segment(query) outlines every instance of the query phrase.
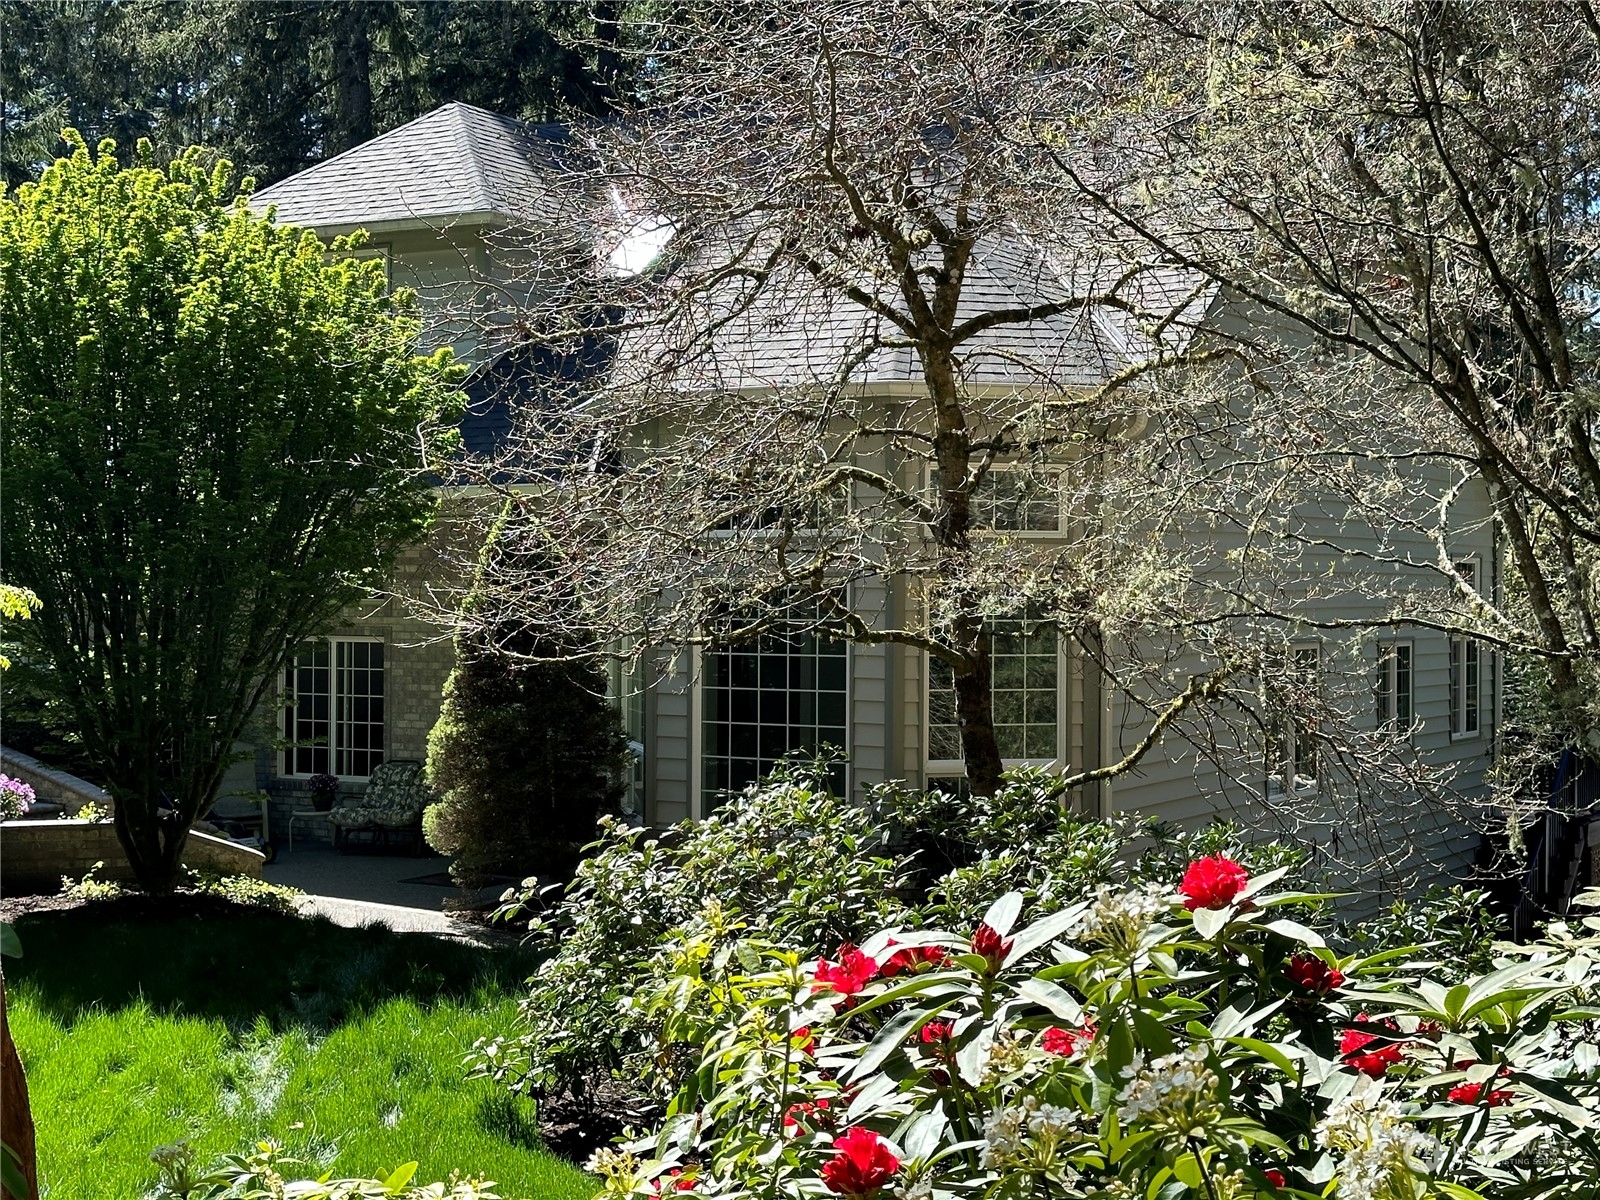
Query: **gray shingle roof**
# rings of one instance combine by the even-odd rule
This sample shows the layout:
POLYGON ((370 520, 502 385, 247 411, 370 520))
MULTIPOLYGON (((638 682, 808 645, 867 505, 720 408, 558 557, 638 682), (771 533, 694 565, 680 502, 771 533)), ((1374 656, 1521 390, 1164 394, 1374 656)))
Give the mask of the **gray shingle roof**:
POLYGON ((409 221, 445 222, 470 215, 511 217, 535 210, 548 185, 540 167, 560 140, 559 130, 536 127, 455 101, 258 192, 251 205, 259 211, 276 204, 278 223, 333 230, 409 221))
MULTIPOLYGON (((924 386, 921 363, 898 329, 844 295, 841 289, 819 285, 797 270, 774 277, 747 308, 735 303, 736 284, 708 298, 697 315, 703 329, 717 321, 717 332, 692 361, 670 367, 669 382, 682 389, 755 389, 835 385, 844 367, 854 387, 924 386)), ((1005 389, 1084 388, 1100 385, 1126 367, 1147 359, 1155 349, 1141 320, 1112 305, 1093 304, 1026 321, 999 324, 974 335, 959 351, 961 373, 967 385, 1005 389)), ((986 313, 1061 304, 1106 290, 1120 272, 1091 254, 1063 267, 1024 235, 1001 236, 980 241, 969 263, 957 314, 957 322, 986 313)), ((1176 306, 1186 314, 1165 333, 1166 350, 1178 349, 1202 317, 1209 298, 1195 294, 1195 281, 1168 274, 1125 282, 1117 292, 1128 303, 1163 314, 1176 306)), ((622 351, 619 372, 626 382, 669 381, 659 376, 658 333, 634 336, 622 351)), ((864 276, 860 284, 869 291, 879 290, 864 276)), ((898 296, 880 292, 896 308, 898 296)))

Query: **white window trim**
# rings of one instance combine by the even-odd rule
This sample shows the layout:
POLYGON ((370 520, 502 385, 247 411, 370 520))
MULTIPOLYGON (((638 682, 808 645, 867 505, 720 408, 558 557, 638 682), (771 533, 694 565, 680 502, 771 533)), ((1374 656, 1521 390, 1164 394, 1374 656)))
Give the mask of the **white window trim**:
MULTIPOLYGON (((337 673, 335 642, 380 644, 385 646, 385 659, 383 671, 384 735, 383 761, 388 762, 391 756, 390 727, 390 683, 389 644, 384 637, 363 635, 330 635, 304 639, 296 648, 312 643, 325 642, 329 647, 331 672, 337 673)), ((315 772, 295 772, 281 769, 287 767, 295 744, 290 742, 279 754, 279 771, 276 778, 302 780, 310 778, 315 772)), ((283 683, 283 672, 280 670, 278 711, 280 715, 280 730, 283 714, 290 709, 289 690, 283 683)), ((345 775, 329 770, 340 782, 363 783, 370 779, 370 775, 345 775)), ((329 766, 337 766, 337 746, 329 741, 329 766)), ((330 711, 329 726, 330 732, 337 727, 337 719, 330 711)), ((330 710, 335 701, 334 693, 330 692, 330 710)))
POLYGON ((1374 666, 1374 674, 1384 663, 1387 655, 1388 661, 1384 684, 1385 692, 1391 709, 1396 707, 1397 692, 1396 688, 1397 660, 1390 652, 1403 647, 1409 652, 1410 666, 1410 715, 1408 724, 1403 731, 1399 726, 1397 716, 1391 716, 1388 722, 1377 726, 1379 732, 1402 733, 1409 739, 1417 727, 1417 659, 1414 639, 1408 638, 1380 640, 1377 644, 1377 656, 1374 666))
MULTIPOLYGON (((970 535, 991 538, 1034 539, 1045 541, 1066 539, 1075 535, 1070 528, 1066 502, 1066 486, 1067 476, 1072 464, 1051 462, 1044 465, 1043 469, 1056 472, 1057 526, 1055 530, 998 530, 973 524, 970 535)), ((1035 465, 1012 462, 994 462, 985 470, 985 476, 1024 471, 1035 465)), ((928 463, 924 465, 922 485, 924 496, 932 497, 934 493, 933 476, 937 469, 936 464, 928 463)))
MULTIPOLYGON (((1065 752, 1069 730, 1068 681, 1069 656, 1067 652, 1067 639, 1056 629, 1056 655, 1057 661, 1056 756, 1050 759, 1002 758, 1002 768, 1037 768, 1058 772, 1064 768, 1065 752)), ((924 782, 931 778, 966 778, 966 767, 963 759, 934 759, 929 756, 931 745, 931 693, 932 681, 931 656, 925 651, 922 656, 922 697, 921 732, 924 782)))
MULTIPOLYGON (((1484 736, 1484 684, 1486 673, 1486 648, 1483 642, 1466 634, 1451 634, 1447 639, 1446 685, 1447 689, 1447 717, 1450 743, 1478 740, 1484 736), (1466 646, 1475 647, 1477 659, 1476 702, 1473 707, 1476 714, 1476 727, 1469 729, 1463 728, 1466 715, 1466 646), (1456 652, 1458 644, 1463 647, 1461 674, 1462 701, 1458 710, 1456 688, 1452 677, 1456 668, 1456 652)), ((1457 569, 1469 566, 1472 570, 1472 586, 1481 593, 1483 576, 1481 560, 1477 554, 1471 554, 1455 560, 1454 565, 1457 569)))

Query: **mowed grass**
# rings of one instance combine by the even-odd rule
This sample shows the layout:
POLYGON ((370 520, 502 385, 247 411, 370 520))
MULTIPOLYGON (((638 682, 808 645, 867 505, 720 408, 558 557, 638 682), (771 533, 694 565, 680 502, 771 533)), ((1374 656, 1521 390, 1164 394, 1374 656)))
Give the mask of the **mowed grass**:
POLYGON ((509 1029, 529 961, 514 951, 490 951, 379 930, 348 930, 327 922, 217 906, 205 915, 154 916, 148 903, 140 902, 26 916, 16 923, 25 957, 7 964, 8 1016, 26 1068, 37 1131, 42 1195, 50 1200, 135 1200, 156 1180, 151 1149, 187 1137, 206 1161, 270 1137, 306 1163, 304 1174, 369 1175, 417 1159, 419 1180, 446 1179, 453 1170, 495 1179, 502 1197, 589 1200, 596 1181, 538 1145, 530 1106, 484 1080, 467 1081, 462 1060, 476 1038, 509 1029))

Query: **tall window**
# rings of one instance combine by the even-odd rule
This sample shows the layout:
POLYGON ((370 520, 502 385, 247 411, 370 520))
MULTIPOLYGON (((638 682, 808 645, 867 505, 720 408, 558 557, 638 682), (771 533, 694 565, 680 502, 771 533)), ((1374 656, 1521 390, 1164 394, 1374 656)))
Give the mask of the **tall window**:
POLYGON ((1291 646, 1286 659, 1286 676, 1282 685, 1284 694, 1268 722, 1268 789, 1283 792, 1306 792, 1317 788, 1318 761, 1315 723, 1305 710, 1314 699, 1320 684, 1319 646, 1313 645, 1291 646))
MULTIPOLYGON (((1029 629, 1021 619, 997 622, 991 636, 992 676, 992 710, 997 742, 1002 759, 1012 764, 1055 760, 1060 752, 1061 678, 1057 639, 1054 627, 1029 629)), ((928 755, 931 770, 962 762, 963 755, 957 715, 953 668, 942 660, 930 658, 928 674, 928 755)))
MULTIPOLYGON (((1450 640, 1450 670, 1449 675, 1451 732, 1453 736, 1473 736, 1480 732, 1481 686, 1481 645, 1476 639, 1463 635, 1453 635, 1450 640)), ((1469 588, 1477 587, 1477 564, 1472 561, 1456 563, 1456 569, 1469 588)))
POLYGON ((290 747, 285 752, 285 774, 306 775, 325 772, 348 778, 365 778, 384 760, 385 738, 384 644, 380 641, 353 639, 322 639, 302 645, 285 670, 284 736, 290 747))
POLYGON ((1413 719, 1413 645, 1409 642, 1394 642, 1379 644, 1374 684, 1374 691, 1377 728, 1391 732, 1404 732, 1410 729, 1413 719))
MULTIPOLYGON (((846 645, 811 633, 765 634, 749 645, 716 650, 704 655, 703 798, 709 809, 724 791, 736 791, 759 779, 789 753, 813 751, 825 745, 845 749, 847 744, 846 645)), ((833 780, 842 791, 843 777, 833 780)))

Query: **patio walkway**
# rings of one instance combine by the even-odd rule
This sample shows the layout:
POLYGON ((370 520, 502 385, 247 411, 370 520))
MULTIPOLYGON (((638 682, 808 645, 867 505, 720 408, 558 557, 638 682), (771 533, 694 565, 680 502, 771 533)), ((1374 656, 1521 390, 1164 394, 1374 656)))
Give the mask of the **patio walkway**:
POLYGON ((447 878, 448 859, 432 855, 420 857, 374 854, 338 854, 325 844, 299 844, 293 851, 281 850, 276 861, 263 867, 263 879, 291 886, 308 893, 301 910, 322 915, 342 926, 357 927, 378 923, 400 932, 423 932, 486 943, 504 943, 506 934, 492 933, 478 925, 452 920, 443 910, 443 901, 460 897, 462 892, 447 878))

